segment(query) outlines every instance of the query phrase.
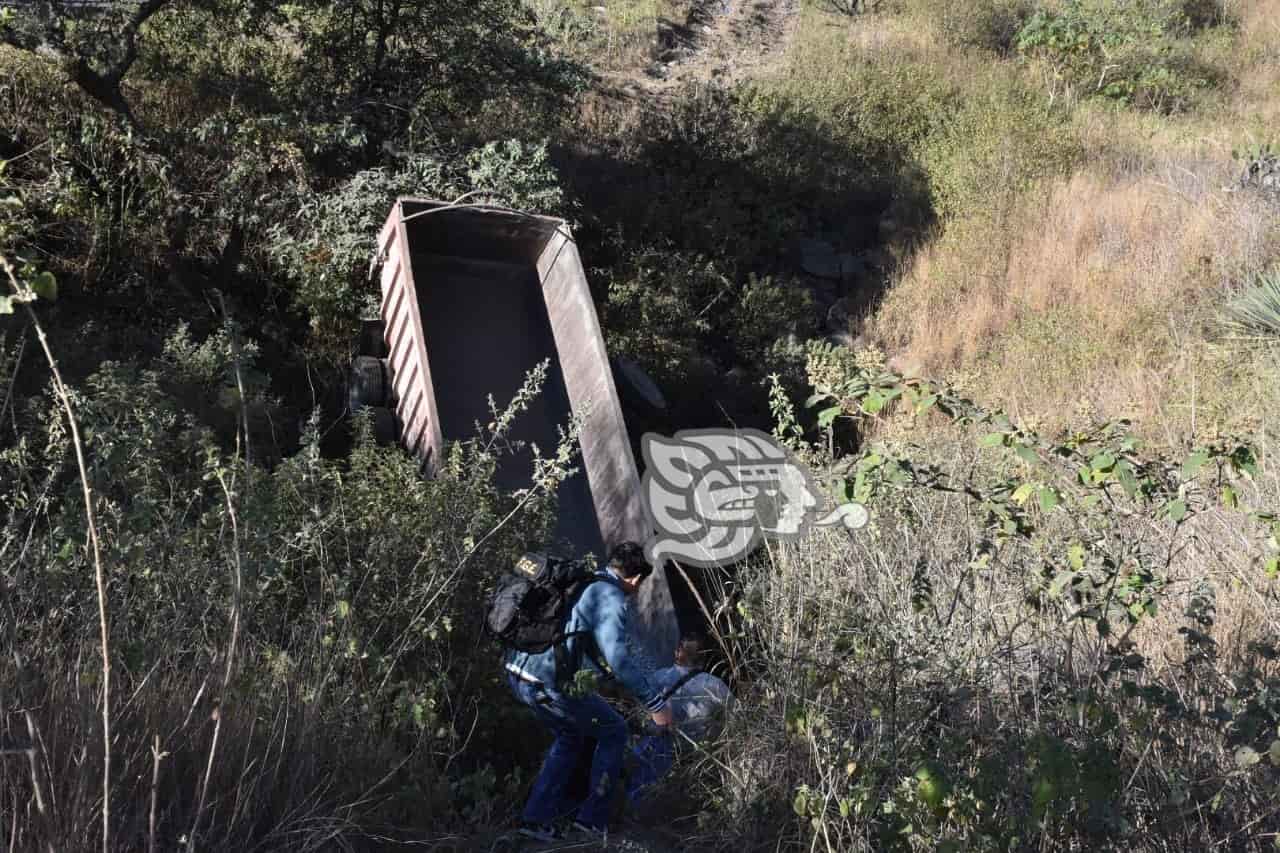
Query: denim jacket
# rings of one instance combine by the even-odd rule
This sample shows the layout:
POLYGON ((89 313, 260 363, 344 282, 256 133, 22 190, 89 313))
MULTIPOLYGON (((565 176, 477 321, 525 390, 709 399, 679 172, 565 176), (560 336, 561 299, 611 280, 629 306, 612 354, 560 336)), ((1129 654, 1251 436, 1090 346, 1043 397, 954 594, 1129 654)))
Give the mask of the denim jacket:
MULTIPOLYGON (((601 672, 595 658, 596 653, 627 690, 651 712, 659 711, 666 702, 651 678, 651 667, 647 667, 628 642, 630 611, 630 600, 611 570, 597 572, 602 579, 587 586, 573 606, 565 624, 567 660, 601 672)), ((534 654, 512 650, 505 653, 504 662, 508 670, 523 678, 540 682, 551 690, 557 690, 556 651, 553 647, 543 652, 534 654)), ((561 683, 572 680, 576 672, 560 672, 561 683)))

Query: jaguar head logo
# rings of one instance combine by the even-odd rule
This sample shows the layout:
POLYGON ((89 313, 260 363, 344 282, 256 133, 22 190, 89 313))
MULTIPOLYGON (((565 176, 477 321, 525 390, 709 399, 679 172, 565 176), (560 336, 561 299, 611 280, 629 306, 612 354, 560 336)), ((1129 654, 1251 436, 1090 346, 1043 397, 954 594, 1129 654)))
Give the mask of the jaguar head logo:
POLYGON ((810 472, 766 434, 756 429, 734 430, 686 430, 668 438, 650 433, 642 438, 642 453, 646 466, 642 487, 645 507, 656 533, 646 544, 646 556, 655 567, 672 558, 701 568, 733 562, 749 554, 763 538, 793 538, 802 534, 822 503, 821 494, 810 472))

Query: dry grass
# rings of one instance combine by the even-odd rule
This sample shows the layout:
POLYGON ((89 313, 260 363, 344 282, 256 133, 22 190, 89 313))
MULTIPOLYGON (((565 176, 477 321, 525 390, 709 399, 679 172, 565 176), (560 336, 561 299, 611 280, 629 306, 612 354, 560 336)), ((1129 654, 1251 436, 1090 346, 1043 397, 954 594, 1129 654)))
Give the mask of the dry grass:
POLYGON ((890 294, 873 327, 903 363, 934 374, 972 367, 1001 400, 1019 412, 1067 412, 1083 396, 1103 414, 1169 417, 1167 409, 1192 384, 1224 383, 1212 354, 1200 348, 1203 322, 1226 291, 1280 254, 1280 227, 1273 208, 1257 196, 1221 192, 1230 174, 1215 162, 1171 161, 1135 172, 1084 170, 1029 195, 1001 234, 987 220, 957 227, 914 257, 897 287, 890 294))
MULTIPOLYGON (((1265 412, 1270 359, 1217 349, 1213 319, 1224 295, 1280 257, 1280 230, 1276 209, 1255 196, 1222 192, 1238 172, 1233 149, 1275 138, 1280 131, 1280 21, 1272 0, 1238 0, 1225 4, 1237 27, 1206 33, 1197 43, 1198 56, 1224 73, 1229 81, 1188 114, 1167 117, 1088 100, 1059 106, 1071 113, 1067 131, 1080 142, 1081 165, 1066 176, 1011 190, 1011 209, 974 209, 944 224, 944 231, 905 261, 870 328, 901 370, 951 375, 979 392, 1047 425, 1064 423, 1082 400, 1097 415, 1142 417, 1147 433, 1174 443, 1221 429, 1251 429, 1265 412)), ((1021 74, 1036 89, 1031 67, 947 46, 926 13, 934 5, 911 3, 908 15, 867 18, 849 29, 856 52, 929 63, 965 91, 978 84, 975 60, 1021 74)), ((963 155, 942 165, 946 170, 964 166, 963 155)))
POLYGON ((1241 0, 1238 14, 1241 27, 1240 44, 1241 72, 1238 76, 1238 87, 1233 105, 1235 111, 1242 119, 1255 121, 1273 134, 1280 134, 1280 73, 1280 15, 1273 0, 1241 0))

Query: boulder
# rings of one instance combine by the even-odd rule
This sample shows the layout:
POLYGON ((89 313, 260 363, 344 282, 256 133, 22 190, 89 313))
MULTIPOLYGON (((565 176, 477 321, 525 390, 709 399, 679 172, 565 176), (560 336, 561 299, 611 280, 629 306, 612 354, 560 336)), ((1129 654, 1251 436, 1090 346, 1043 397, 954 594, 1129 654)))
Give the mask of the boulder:
POLYGON ((860 279, 866 277, 868 270, 868 266, 862 257, 849 253, 843 253, 839 255, 840 269, 840 280, 846 285, 853 285, 860 279))
POLYGON ((805 237, 798 243, 799 265, 803 272, 814 277, 836 281, 842 280, 842 259, 831 244, 825 241, 805 237))
POLYGON ((850 301, 848 297, 842 297, 834 302, 828 310, 826 318, 826 325, 829 332, 840 334, 850 333, 851 321, 850 301))
POLYGON ((857 342, 854 336, 847 332, 835 332, 827 336, 827 341, 835 346, 856 349, 857 342))

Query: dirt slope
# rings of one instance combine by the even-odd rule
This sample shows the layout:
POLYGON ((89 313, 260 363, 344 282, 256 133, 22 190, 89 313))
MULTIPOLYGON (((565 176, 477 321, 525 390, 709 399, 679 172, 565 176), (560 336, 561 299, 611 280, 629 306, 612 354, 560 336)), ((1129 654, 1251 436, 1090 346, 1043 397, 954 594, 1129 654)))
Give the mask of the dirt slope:
POLYGON ((711 83, 730 84, 759 74, 780 58, 796 24, 800 0, 696 0, 683 23, 659 22, 654 60, 642 69, 636 69, 612 81, 615 86, 635 96, 660 97, 691 83, 711 83))

